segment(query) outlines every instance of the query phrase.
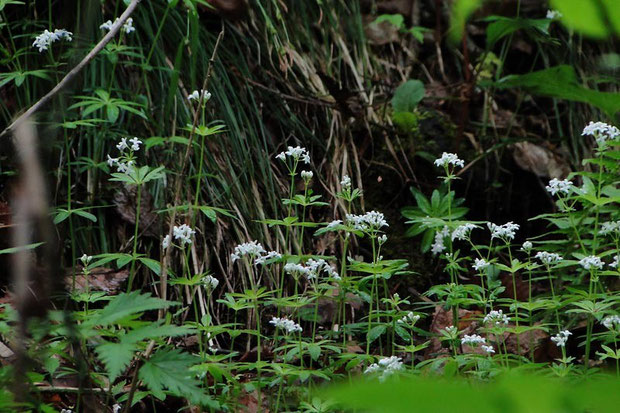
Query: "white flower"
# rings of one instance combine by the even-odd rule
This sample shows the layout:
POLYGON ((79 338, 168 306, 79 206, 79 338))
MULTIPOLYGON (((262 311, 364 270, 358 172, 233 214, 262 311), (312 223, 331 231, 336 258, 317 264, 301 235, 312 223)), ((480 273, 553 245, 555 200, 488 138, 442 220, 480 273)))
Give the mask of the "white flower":
POLYGON ((219 284, 219 280, 218 280, 214 277, 210 275, 207 275, 202 278, 202 283, 210 290, 214 290, 219 284))
POLYGON ((497 326, 501 325, 502 324, 507 325, 509 322, 509 317, 504 314, 503 315, 503 310, 499 309, 501 310, 493 310, 488 313, 483 319, 483 323, 493 323, 497 326))
POLYGON ((446 249, 444 242, 445 238, 450 235, 450 229, 445 225, 441 231, 437 231, 435 235, 434 242, 432 245, 431 252, 436 255, 442 252, 446 249))
POLYGON ((132 143, 131 148, 132 151, 137 151, 140 149, 140 145, 143 143, 136 137, 133 138, 128 141, 132 143))
POLYGON ((521 249, 529 254, 529 253, 533 247, 533 246, 532 242, 528 241, 525 241, 522 246, 521 249))
POLYGON ((119 159, 120 158, 112 158, 108 153, 107 158, 107 162, 110 167, 111 167, 118 163, 119 159))
POLYGON ((515 233, 520 227, 518 224, 514 224, 512 221, 502 225, 498 225, 490 222, 487 223, 487 226, 491 232, 491 238, 501 238, 505 241, 514 239, 515 233))
POLYGON ((333 221, 329 223, 326 227, 327 229, 332 230, 339 226, 340 225, 342 225, 342 220, 333 220, 333 221))
POLYGON ((232 261, 234 262, 244 256, 257 257, 266 252, 262 245, 256 241, 252 241, 240 244, 235 247, 234 252, 231 256, 232 261))
POLYGON ((269 323, 273 325, 277 328, 283 329, 287 334, 295 332, 302 332, 302 329, 300 325, 291 320, 284 318, 272 317, 272 319, 269 323))
POLYGON ((194 90, 188 97, 189 102, 190 101, 194 101, 198 102, 202 94, 203 98, 203 103, 205 103, 212 97, 211 93, 206 90, 200 90, 202 91, 194 90))
POLYGON ((474 261, 473 268, 477 271, 481 271, 487 268, 487 267, 491 264, 488 262, 484 259, 475 258, 475 263, 474 261))
POLYGON ((480 344, 486 344, 486 342, 484 338, 479 335, 473 334, 475 335, 464 335, 464 336, 461 340, 461 344, 463 345, 467 345, 475 347, 476 346, 480 344))
POLYGON ((612 315, 607 317, 603 319, 601 323, 608 329, 611 330, 616 330, 620 329, 620 316, 616 315, 612 315))
POLYGON ((554 20, 559 19, 563 16, 562 15, 559 11, 555 10, 547 10, 546 17, 547 19, 554 20))
POLYGON ((127 143, 127 138, 121 138, 121 140, 116 146, 117 149, 122 152, 124 150, 129 148, 129 146, 127 143))
POLYGON ((169 234, 165 236, 162 241, 162 247, 164 250, 168 248, 171 242, 171 238, 169 234))
POLYGON ((288 146, 286 151, 281 153, 276 156, 277 159, 284 161, 286 160, 286 156, 292 157, 295 161, 299 161, 301 159, 304 163, 309 164, 310 162, 310 157, 308 152, 306 149, 299 146, 294 147, 288 146))
POLYGON ((269 251, 264 255, 257 257, 254 262, 256 265, 265 264, 266 261, 273 259, 281 259, 282 255, 279 253, 275 251, 269 251))
POLYGON ((548 266, 549 265, 562 261, 563 259, 559 254, 555 253, 551 253, 544 251, 543 251, 536 253, 535 258, 540 260, 543 264, 548 266))
POLYGON ((603 146, 607 140, 613 140, 620 136, 620 131, 617 127, 601 122, 591 122, 583 129, 582 135, 590 135, 594 136, 596 141, 599 146, 603 146))
POLYGON ((618 268, 618 267, 620 263, 620 255, 615 255, 614 260, 613 262, 608 265, 613 268, 618 268))
POLYGON ((610 221, 602 224, 599 232, 601 235, 605 235, 612 234, 619 235, 620 233, 620 221, 610 221))
POLYGON ((183 224, 180 226, 173 226, 173 235, 176 240, 180 240, 182 245, 187 244, 191 244, 192 242, 191 238, 196 232, 190 228, 187 224, 183 224))
POLYGON ((579 263, 585 270, 589 270, 594 268, 598 269, 602 269, 604 264, 600 258, 592 255, 593 256, 589 256, 585 257, 579 261, 579 263))
POLYGON ((487 354, 491 354, 495 353, 493 346, 487 345, 482 345, 481 347, 487 354))
POLYGON ((382 235, 377 238, 379 245, 383 245, 387 240, 387 236, 384 234, 382 235))
POLYGON ((374 232, 385 226, 389 226, 382 212, 375 211, 371 211, 361 215, 347 214, 346 217, 347 223, 352 225, 354 229, 366 232, 374 232))
POLYGON ((364 374, 370 374, 380 372, 379 380, 383 381, 396 372, 402 370, 403 366, 402 359, 395 356, 385 358, 381 359, 378 363, 374 363, 369 366, 364 372, 364 374))
POLYGON ((420 318, 420 316, 415 314, 412 312, 407 312, 409 313, 400 319, 396 322, 400 324, 405 324, 411 326, 415 325, 420 318))
POLYGON ((313 178, 313 172, 311 171, 302 171, 301 173, 301 177, 304 181, 308 182, 309 181, 313 178))
POLYGON ((447 167, 449 164, 462 167, 464 166, 464 161, 459 159, 457 155, 452 153, 448 153, 444 152, 441 157, 442 158, 435 159, 434 164, 439 167, 447 167))
POLYGON ((458 328, 455 326, 449 326, 444 329, 448 336, 449 336, 453 339, 456 339, 458 334, 458 328))
MULTIPOLYGON (((133 26, 133 20, 130 16, 123 25, 122 29, 125 33, 129 34, 135 31, 135 29, 133 26)), ((98 27, 102 30, 106 30, 109 31, 112 29, 113 25, 117 24, 119 22, 120 18, 116 18, 114 22, 110 20, 108 20, 102 24, 98 27)))
POLYGON ((564 347, 569 337, 569 336, 573 334, 571 332, 567 330, 563 330, 551 338, 552 341, 559 347, 564 347))
POLYGON ((287 263, 284 267, 284 271, 289 274, 296 275, 304 275, 310 280, 316 279, 323 273, 339 281, 340 277, 339 274, 334 270, 332 266, 323 259, 309 259, 305 265, 293 263, 287 263))
POLYGON ((348 175, 344 175, 340 183, 342 190, 347 191, 351 189, 351 179, 348 175))
POLYGON ((111 413, 119 413, 122 407, 120 404, 115 404, 112 406, 113 412, 111 413))
POLYGON ((74 412, 70 409, 61 409, 61 413, 72 413, 74 412))
POLYGON ((63 29, 57 29, 53 32, 46 30, 36 37, 34 42, 33 42, 32 46, 38 48, 38 51, 41 52, 48 50, 52 43, 61 40, 72 41, 72 33, 63 29))
POLYGON ((554 196, 558 193, 569 194, 573 185, 572 181, 566 180, 560 180, 553 178, 546 187, 546 189, 550 194, 554 196))
POLYGON ((83 265, 86 266, 92 261, 93 257, 86 254, 83 254, 83 255, 80 259, 83 265))
POLYGON ((461 240, 465 240, 469 239, 470 233, 473 229, 477 228, 477 226, 473 224, 469 223, 468 223, 461 225, 454 230, 451 237, 453 241, 456 239, 461 240))

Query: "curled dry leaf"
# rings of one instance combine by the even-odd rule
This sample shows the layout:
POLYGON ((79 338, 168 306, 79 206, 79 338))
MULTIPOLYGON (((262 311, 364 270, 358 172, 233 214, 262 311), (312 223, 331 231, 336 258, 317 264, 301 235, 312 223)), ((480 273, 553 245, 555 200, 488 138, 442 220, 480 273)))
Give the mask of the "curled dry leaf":
POLYGON ((519 142, 513 145, 513 158, 519 167, 525 170, 533 173, 540 177, 545 177, 563 179, 571 172, 567 162, 560 156, 555 153, 549 148, 529 142, 519 142))
MULTIPOLYGON (((136 209, 137 197, 136 186, 128 186, 120 188, 114 195, 114 203, 116 206, 116 210, 123 220, 135 226, 136 216, 136 209)), ((158 220, 158 216, 153 210, 153 202, 151 194, 147 190, 142 190, 141 197, 141 207, 139 221, 139 228, 142 235, 157 236, 157 229, 155 224, 158 220)))
MULTIPOLYGON (((460 334, 473 334, 478 326, 478 323, 474 320, 481 317, 481 311, 472 311, 464 309, 459 309, 458 322, 458 327, 460 334)), ((438 336, 440 335, 440 331, 448 327, 453 325, 452 311, 444 309, 442 306, 436 306, 432 321, 430 327, 430 332, 438 336)), ((440 339, 437 337, 432 337, 430 345, 426 349, 424 358, 427 358, 434 354, 438 353, 442 351, 442 345, 440 339)))
MULTIPOLYGON (((112 270, 114 269, 100 267, 91 270, 88 279, 80 272, 75 274, 75 289, 80 292, 97 290, 95 291, 102 291, 113 294, 118 292, 123 282, 128 278, 129 272, 128 270, 112 270)), ((72 273, 70 270, 65 278, 65 284, 69 290, 71 289, 73 284, 73 278, 72 273)))

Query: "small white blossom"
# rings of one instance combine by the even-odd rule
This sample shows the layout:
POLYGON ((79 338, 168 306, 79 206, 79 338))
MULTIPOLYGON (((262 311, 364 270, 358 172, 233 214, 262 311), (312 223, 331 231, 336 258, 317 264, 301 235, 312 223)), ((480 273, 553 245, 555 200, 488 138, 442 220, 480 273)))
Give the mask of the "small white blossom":
POLYGON ((48 50, 52 43, 57 41, 64 40, 71 42, 73 33, 63 29, 57 29, 53 32, 46 30, 36 37, 34 42, 33 42, 32 46, 38 48, 38 51, 41 52, 48 50))
POLYGON ((604 318, 601 323, 608 329, 611 330, 620 330, 620 316, 616 315, 612 315, 604 318))
POLYGON ((308 182, 309 181, 313 178, 313 172, 311 171, 302 171, 301 173, 301 177, 304 181, 308 182))
POLYGON ((602 224, 599 233, 602 235, 614 234, 615 235, 620 235, 620 221, 610 221, 602 224))
POLYGON ((559 11, 555 10, 547 10, 546 17, 547 19, 552 20, 560 19, 562 16, 562 15, 559 11))
POLYGON ((340 225, 342 225, 342 220, 333 220, 333 221, 329 223, 326 227, 327 229, 332 230, 339 226, 340 225))
MULTIPOLYGON (((129 34, 135 31, 135 27, 133 25, 133 20, 130 16, 125 22, 122 29, 125 33, 129 34)), ((112 29, 113 25, 117 24, 120 19, 121 18, 116 18, 114 22, 110 20, 108 20, 99 26, 100 29, 109 31, 112 29)))
POLYGON ((127 138, 121 138, 121 140, 116 146, 117 149, 122 152, 124 150, 129 148, 129 146, 127 143, 127 138))
POLYGON ((563 259, 560 255, 556 253, 552 253, 544 251, 539 251, 535 256, 536 259, 540 260, 543 264, 548 266, 549 265, 562 261, 563 259))
POLYGON ((265 264, 266 261, 273 259, 281 259, 282 255, 279 253, 275 251, 269 251, 264 255, 257 257, 254 262, 256 265, 265 264))
POLYGON ((302 332, 302 327, 298 324, 291 320, 285 318, 273 317, 269 323, 273 325, 277 328, 281 328, 287 333, 302 332))
POLYGON ((509 322, 509 317, 504 314, 503 315, 503 310, 499 309, 501 310, 493 310, 488 313, 483 319, 483 323, 493 323, 497 326, 502 325, 507 325, 509 322))
POLYGON ((294 147, 288 146, 286 151, 282 152, 275 157, 285 162, 287 156, 292 157, 296 161, 302 160, 304 163, 309 164, 310 162, 310 157, 308 152, 306 149, 299 146, 294 147))
POLYGON ((83 254, 83 255, 80 259, 82 263, 84 266, 88 266, 92 260, 93 258, 93 257, 86 254, 83 254))
POLYGON ((112 406, 113 412, 111 413, 119 413, 122 407, 120 404, 115 404, 112 406))
POLYGON ((569 194, 573 185, 572 181, 566 180, 559 180, 554 178, 549 181, 549 183, 546 187, 546 189, 550 194, 554 196, 558 193, 569 194))
POLYGON ((475 347, 476 346, 480 344, 486 344, 486 342, 484 338, 479 335, 474 334, 472 335, 464 335, 464 336, 461 340, 461 344, 463 345, 467 345, 475 347))
POLYGON ((596 268, 597 269, 602 269, 604 264, 600 258, 596 256, 587 256, 580 260, 579 263, 585 270, 588 270, 596 268))
POLYGON ((385 226, 389 226, 382 212, 375 211, 371 211, 361 215, 347 214, 346 217, 347 223, 352 225, 354 229, 366 232, 374 232, 385 226))
POLYGON ((202 278, 202 283, 210 290, 214 290, 219 284, 219 280, 218 280, 214 277, 210 275, 207 275, 202 278))
POLYGON ((244 256, 249 256, 252 258, 257 257, 266 252, 262 245, 256 241, 252 241, 240 244, 235 247, 234 252, 231 256, 232 261, 234 262, 244 256))
POLYGON ((143 142, 136 137, 133 138, 128 141, 131 142, 131 150, 134 151, 138 151, 140 148, 140 146, 142 143, 143 142))
POLYGON ((169 234, 165 236, 162 241, 162 247, 164 250, 168 248, 170 245, 171 241, 171 237, 169 234))
POLYGON ((487 345, 482 345, 481 348, 488 354, 494 354, 495 352, 493 346, 487 345))
POLYGON ((470 235, 470 232, 478 226, 475 225, 470 223, 466 223, 466 224, 461 225, 455 229, 452 233, 452 240, 465 240, 469 239, 470 235))
POLYGON ((180 241, 182 245, 187 244, 191 244, 192 242, 191 238, 196 232, 190 228, 187 224, 181 224, 183 225, 173 227, 173 235, 175 239, 180 241))
POLYGON ((369 366, 364 372, 364 374, 369 374, 381 372, 378 380, 383 381, 396 372, 402 370, 403 366, 402 359, 395 356, 385 358, 381 359, 378 363, 374 363, 369 366))
POLYGON ((347 191, 351 189, 351 179, 348 175, 344 175, 340 183, 341 186, 344 191, 347 191))
POLYGON ((415 325, 420 318, 420 316, 415 314, 412 312, 407 312, 409 313, 400 319, 396 322, 400 324, 405 324, 409 326, 411 326, 415 325))
POLYGON ((196 101, 196 102, 200 101, 201 95, 203 96, 203 103, 205 103, 212 97, 211 93, 206 90, 200 90, 202 91, 194 90, 188 97, 189 102, 190 101, 196 101))
POLYGON ((583 129, 582 135, 590 135, 594 136, 596 141, 599 146, 603 146, 608 140, 614 140, 620 135, 620 131, 617 127, 601 122, 591 122, 583 129))
POLYGON ((108 153, 107 158, 107 162, 110 167, 111 167, 118 163, 119 159, 120 158, 112 158, 108 153))
POLYGON ((520 249, 528 253, 532 250, 533 246, 532 242, 528 241, 525 241, 520 249))
POLYGON ((435 235, 434 242, 432 245, 431 252, 436 255, 442 252, 446 249, 444 242, 445 238, 450 235, 450 229, 445 225, 441 231, 437 231, 435 235))
POLYGON ((476 271, 482 271, 487 268, 490 264, 489 262, 488 262, 484 259, 475 258, 474 262, 473 267, 476 271))
POLYGON ((567 330, 563 330, 551 338, 552 341, 559 347, 564 347, 569 337, 569 336, 573 334, 571 332, 567 330))
POLYGON ((613 262, 608 265, 613 268, 618 268, 618 267, 620 263, 620 255, 615 255, 614 260, 613 262))
POLYGON ((377 238, 379 245, 383 245, 387 240, 387 236, 384 234, 382 235, 377 238))
POLYGON ((452 165, 457 166, 464 167, 464 161, 458 158, 456 154, 444 152, 441 157, 435 160, 434 164, 439 167, 446 167, 451 164, 452 165))
POLYGON ((514 224, 512 221, 502 225, 498 225, 490 222, 487 223, 487 226, 491 232, 491 238, 500 238, 505 241, 514 239, 515 233, 521 227, 517 224, 514 224))

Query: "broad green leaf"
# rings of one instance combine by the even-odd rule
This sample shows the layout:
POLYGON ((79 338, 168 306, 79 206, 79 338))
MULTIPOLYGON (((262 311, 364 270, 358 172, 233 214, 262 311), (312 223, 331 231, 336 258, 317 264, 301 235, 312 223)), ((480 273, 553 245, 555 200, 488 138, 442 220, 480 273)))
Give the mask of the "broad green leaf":
POLYGON ((129 293, 122 293, 113 298, 101 311, 89 319, 90 324, 105 326, 113 323, 135 313, 140 313, 145 311, 166 308, 177 304, 177 303, 164 300, 150 296, 150 294, 142 294, 138 291, 133 291, 129 293))
POLYGON ((116 343, 107 342, 96 347, 95 350, 99 359, 104 363, 111 383, 118 377, 129 364, 138 348, 135 343, 121 340, 120 342, 116 343))
POLYGON ((587 36, 598 38, 603 38, 611 35, 615 31, 616 34, 620 34, 620 8, 617 0, 551 0, 551 6, 562 14, 561 22, 568 27, 587 36))
POLYGON ((418 104, 423 99, 425 92, 424 84, 418 80, 409 80, 397 88, 391 101, 392 106, 395 112, 412 112, 418 104))

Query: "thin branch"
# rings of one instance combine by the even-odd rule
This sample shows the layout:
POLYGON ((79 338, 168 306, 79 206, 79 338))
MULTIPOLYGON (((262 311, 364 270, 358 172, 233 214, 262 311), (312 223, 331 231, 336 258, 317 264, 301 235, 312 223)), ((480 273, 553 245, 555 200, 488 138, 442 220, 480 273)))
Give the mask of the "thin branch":
POLYGON ((66 75, 55 87, 38 101, 0 133, 0 138, 12 131, 21 123, 28 119, 36 112, 51 101, 51 99, 71 81, 72 81, 81 70, 102 51, 105 46, 113 39, 136 8, 141 0, 132 0, 130 4, 111 29, 91 51, 70 71, 66 75))

